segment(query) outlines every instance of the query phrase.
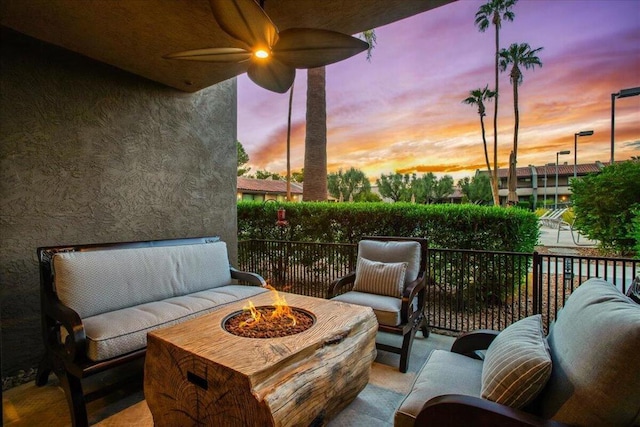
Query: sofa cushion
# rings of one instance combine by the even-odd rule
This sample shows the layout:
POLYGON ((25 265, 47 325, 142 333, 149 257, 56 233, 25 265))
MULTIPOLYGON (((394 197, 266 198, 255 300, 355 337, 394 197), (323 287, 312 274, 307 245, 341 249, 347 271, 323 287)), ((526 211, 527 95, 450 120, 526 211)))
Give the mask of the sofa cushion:
POLYGON ((229 285, 190 294, 135 306, 101 314, 83 319, 87 341, 87 356, 94 361, 104 360, 146 347, 147 339, 147 333, 156 329, 167 327, 215 310, 229 303, 242 299, 252 297, 268 290, 257 286, 235 285, 229 285))
POLYGON ((56 291, 60 300, 84 318, 145 303, 157 301, 230 284, 231 280, 227 251, 225 242, 219 242, 177 246, 163 246, 128 249, 118 249, 56 253, 53 258, 53 266, 56 291))
POLYGON ((401 321, 401 310, 402 300, 399 298, 373 294, 354 291, 351 291, 332 298, 332 301, 339 301, 352 304, 371 307, 373 310, 379 324, 390 326, 398 326, 401 321))
POLYGON ((542 416, 569 424, 594 426, 617 425, 631 425, 640 413, 640 328, 640 306, 624 295, 608 282, 600 279, 590 279, 578 287, 567 300, 548 337, 553 363, 552 375, 540 398, 540 411, 542 416))
POLYGON ((486 399, 515 408, 522 408, 533 400, 544 387, 550 376, 552 367, 550 355, 544 336, 540 314, 519 320, 500 332, 487 349, 482 374, 482 389, 481 396, 486 399))
POLYGON ((410 392, 403 400, 395 413, 394 427, 413 427, 418 414, 426 402, 435 397, 447 394, 459 394, 480 397, 482 369, 482 361, 448 351, 434 350, 430 355, 427 361, 418 373, 410 392))
POLYGON ((369 260, 387 263, 408 262, 405 278, 405 284, 412 282, 417 278, 420 271, 421 251, 420 243, 413 241, 388 241, 366 240, 361 240, 358 245, 358 256, 369 260))
POLYGON ((405 274, 407 267, 407 262, 387 263, 372 261, 362 257, 358 257, 355 282, 353 288, 355 291, 389 296, 397 298, 401 298, 404 286, 405 274))

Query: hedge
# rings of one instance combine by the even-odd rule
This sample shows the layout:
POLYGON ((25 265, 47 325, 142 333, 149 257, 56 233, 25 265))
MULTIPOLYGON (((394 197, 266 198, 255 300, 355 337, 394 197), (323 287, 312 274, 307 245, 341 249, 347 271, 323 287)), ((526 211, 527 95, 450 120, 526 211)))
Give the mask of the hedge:
POLYGON ((260 239, 317 242, 342 242, 355 243, 366 235, 381 235, 426 237, 433 248, 468 249, 495 251, 533 252, 539 235, 537 216, 532 212, 522 209, 480 206, 469 204, 460 205, 454 204, 427 205, 407 203, 338 203, 316 202, 293 203, 240 201, 237 208, 239 240, 260 239), (276 226, 278 208, 285 208, 288 225, 276 226))

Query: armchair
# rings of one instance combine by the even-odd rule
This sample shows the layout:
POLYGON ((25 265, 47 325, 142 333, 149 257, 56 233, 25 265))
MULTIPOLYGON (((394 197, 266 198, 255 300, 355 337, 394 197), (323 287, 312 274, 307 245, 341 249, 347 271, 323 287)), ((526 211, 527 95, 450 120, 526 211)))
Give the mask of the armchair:
POLYGON ((425 300, 425 275, 427 255, 427 240, 422 238, 383 237, 364 237, 358 244, 358 259, 356 270, 348 275, 338 279, 331 284, 329 291, 329 298, 348 303, 372 307, 378 321, 379 330, 403 336, 402 347, 396 347, 389 344, 377 343, 376 347, 380 350, 393 352, 400 355, 399 370, 403 373, 407 371, 412 343, 418 328, 422 331, 424 337, 428 337, 427 319, 424 312, 425 300))
POLYGON ((603 279, 590 279, 575 289, 560 311, 546 338, 542 335, 540 314, 518 321, 501 332, 483 330, 464 334, 456 340, 450 351, 434 350, 418 374, 411 390, 396 410, 394 426, 464 426, 468 425, 489 426, 587 426, 640 425, 640 340, 640 306, 603 279), (488 384, 493 383, 505 388, 492 396, 488 384), (536 349, 541 356, 537 361, 529 357, 536 349), (515 398, 508 404, 502 403, 510 393, 515 398), (483 361, 479 356, 479 350, 487 349, 483 361))

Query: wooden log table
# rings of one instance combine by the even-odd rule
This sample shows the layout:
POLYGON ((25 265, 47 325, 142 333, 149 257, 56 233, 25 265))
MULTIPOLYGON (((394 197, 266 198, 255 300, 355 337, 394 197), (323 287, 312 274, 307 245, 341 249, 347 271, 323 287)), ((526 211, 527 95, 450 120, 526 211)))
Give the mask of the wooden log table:
MULTIPOLYGON (((144 394, 156 426, 267 426, 322 425, 346 407, 367 384, 372 363, 376 357, 375 338, 378 324, 371 308, 292 294, 281 293, 291 307, 299 307, 314 314, 317 320, 311 328, 298 334, 280 338, 247 338, 236 336, 224 330, 222 324, 226 316, 243 308, 247 304, 246 300, 227 305, 214 312, 177 325, 149 333, 145 365, 144 394)), ((273 304, 273 297, 270 291, 250 299, 257 306, 273 304)))

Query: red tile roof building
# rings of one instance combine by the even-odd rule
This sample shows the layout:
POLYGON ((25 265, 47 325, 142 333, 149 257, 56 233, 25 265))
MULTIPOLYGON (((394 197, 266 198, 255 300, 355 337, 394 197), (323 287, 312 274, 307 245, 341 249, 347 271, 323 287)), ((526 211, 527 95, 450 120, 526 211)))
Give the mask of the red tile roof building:
MULTIPOLYGON (((251 200, 262 201, 269 200, 286 201, 287 187, 286 181, 273 180, 269 179, 256 179, 241 177, 237 177, 237 200, 251 200)), ((290 190, 293 201, 301 201, 303 192, 302 183, 290 182, 290 190)))

